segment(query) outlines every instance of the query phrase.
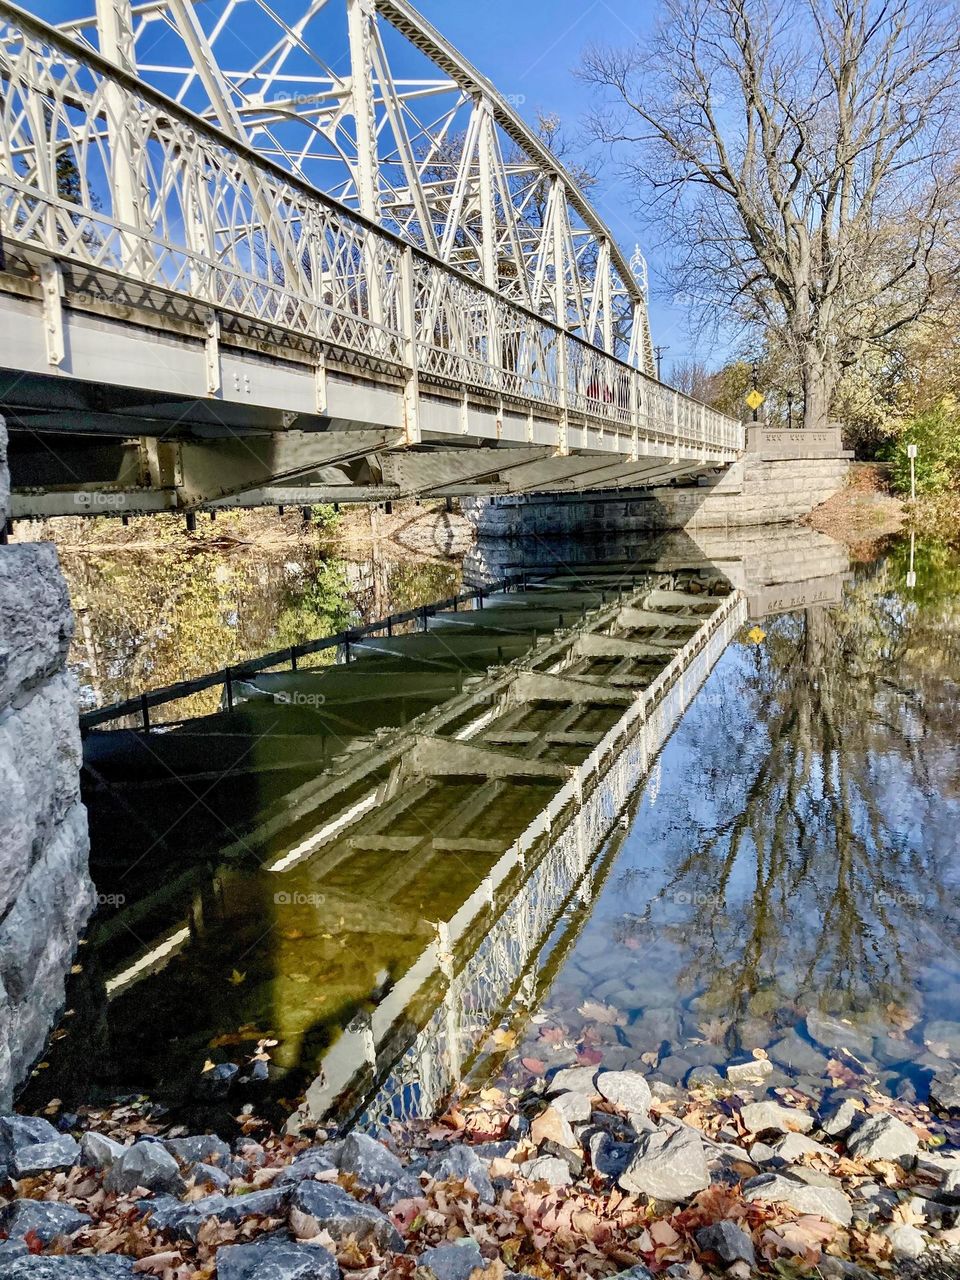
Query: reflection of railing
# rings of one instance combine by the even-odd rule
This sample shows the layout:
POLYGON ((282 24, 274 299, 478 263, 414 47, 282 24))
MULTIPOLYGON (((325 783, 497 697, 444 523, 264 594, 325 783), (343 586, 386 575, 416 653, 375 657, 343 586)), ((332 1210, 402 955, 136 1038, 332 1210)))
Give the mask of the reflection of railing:
POLYGON ((482 610, 484 597, 522 586, 526 575, 517 575, 446 599, 401 612, 338 633, 278 650, 160 689, 144 692, 134 697, 80 715, 80 726, 83 731, 130 716, 138 716, 145 731, 150 729, 150 710, 191 696, 206 689, 223 686, 226 708, 233 708, 233 682, 248 679, 257 673, 286 667, 295 672, 301 659, 327 650, 342 651, 345 661, 350 662, 350 646, 366 637, 381 634, 390 636, 413 624, 426 629, 427 620, 438 613, 450 609, 457 610, 461 604, 470 604, 482 610))
MULTIPOLYGON (((92 51, 11 5, 0 3, 0 93, 0 224, 8 249, 18 246, 120 284, 120 303, 148 306, 172 294, 197 302, 216 331, 219 314, 249 326, 273 326, 347 357, 347 363, 389 367, 409 378, 438 383, 576 416, 610 438, 606 448, 636 457, 639 435, 666 448, 689 448, 731 458, 744 443, 741 423, 691 400, 404 242, 316 190, 92 51)), ((59 300, 61 288, 55 269, 43 269, 44 286, 59 300)))
POLYGON ((307 1108, 318 1118, 343 1102, 373 1127, 396 1116, 430 1113, 460 1078, 526 970, 530 968, 574 889, 593 878, 600 853, 618 814, 625 808, 680 717, 747 616, 745 596, 737 591, 728 596, 621 717, 497 863, 448 923, 439 926, 436 939, 366 1020, 346 1030, 324 1058, 322 1073, 307 1094, 307 1108), (418 1027, 411 1017, 419 992, 431 984, 437 986, 435 1001, 420 999, 427 1009, 418 1027))

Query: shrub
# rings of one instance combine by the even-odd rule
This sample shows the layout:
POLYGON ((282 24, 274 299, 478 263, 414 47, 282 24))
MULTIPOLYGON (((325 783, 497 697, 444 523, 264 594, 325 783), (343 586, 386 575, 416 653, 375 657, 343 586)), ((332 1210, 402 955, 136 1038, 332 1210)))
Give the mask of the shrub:
POLYGON ((960 486, 960 417, 956 404, 951 400, 945 400, 934 409, 911 420, 903 430, 893 447, 891 454, 893 484, 898 491, 908 493, 910 489, 910 462, 907 451, 908 444, 917 445, 917 455, 915 463, 917 493, 936 494, 960 486))

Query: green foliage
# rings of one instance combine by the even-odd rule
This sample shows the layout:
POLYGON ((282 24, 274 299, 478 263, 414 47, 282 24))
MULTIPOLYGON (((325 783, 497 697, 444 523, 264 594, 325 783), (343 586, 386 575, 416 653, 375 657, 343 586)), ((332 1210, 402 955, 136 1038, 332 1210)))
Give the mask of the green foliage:
POLYGON ((910 462, 907 450, 910 443, 917 446, 915 465, 917 492, 923 494, 938 494, 957 487, 960 482, 960 420, 955 402, 944 400, 935 408, 912 419, 906 426, 890 451, 893 484, 901 492, 910 492, 910 462))
POLYGON ((339 523, 340 516, 335 510, 333 504, 316 504, 311 507, 311 523, 314 529, 324 532, 333 532, 339 523))
POLYGON ((908 588, 906 584, 911 562, 911 545, 909 539, 900 539, 890 552, 889 563, 895 589, 920 609, 938 614, 948 610, 960 597, 960 559, 955 548, 945 539, 933 536, 919 536, 914 540, 912 563, 916 579, 915 586, 908 588))
POLYGON ((274 625, 272 647, 281 648, 336 634, 350 626, 355 619, 349 596, 343 562, 318 560, 306 577, 288 590, 274 625))

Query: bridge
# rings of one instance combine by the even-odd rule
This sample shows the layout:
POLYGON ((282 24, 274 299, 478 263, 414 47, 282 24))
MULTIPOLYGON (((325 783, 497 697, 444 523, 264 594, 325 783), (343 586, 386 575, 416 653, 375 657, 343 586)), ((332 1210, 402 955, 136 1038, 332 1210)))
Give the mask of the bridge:
POLYGON ((403 0, 317 0, 296 9, 240 0, 104 0, 56 28, 4 0, 0 4, 0 406, 10 431, 11 516, 184 511, 230 506, 607 490, 665 484, 732 463, 744 448, 741 424, 667 387, 654 377, 643 256, 626 258, 572 175, 489 81, 403 0))

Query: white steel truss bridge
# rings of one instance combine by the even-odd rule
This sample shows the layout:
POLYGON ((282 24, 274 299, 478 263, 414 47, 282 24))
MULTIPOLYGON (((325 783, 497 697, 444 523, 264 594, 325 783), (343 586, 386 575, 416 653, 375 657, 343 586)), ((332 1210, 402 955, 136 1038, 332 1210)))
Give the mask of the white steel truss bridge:
POLYGON ((599 489, 661 483, 733 461, 742 447, 742 425, 660 383, 653 375, 643 258, 626 259, 583 193, 590 181, 568 170, 498 91, 404 0, 144 0, 103 0, 58 27, 0 0, 0 406, 9 427, 14 516, 178 510, 223 506, 599 489))

